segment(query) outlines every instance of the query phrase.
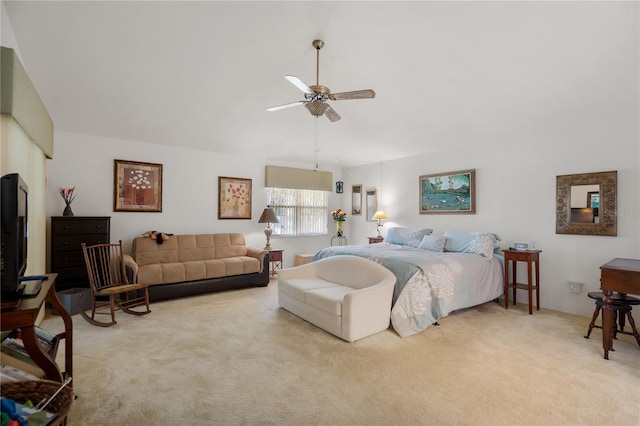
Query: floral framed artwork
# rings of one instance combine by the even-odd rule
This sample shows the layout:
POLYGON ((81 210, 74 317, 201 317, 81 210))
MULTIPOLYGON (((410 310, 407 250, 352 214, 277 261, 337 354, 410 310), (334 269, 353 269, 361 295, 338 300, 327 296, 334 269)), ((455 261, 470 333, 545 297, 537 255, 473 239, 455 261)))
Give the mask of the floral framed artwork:
POLYGON ((419 176, 419 198, 420 214, 476 214, 475 193, 475 169, 436 174, 419 176))
POLYGON ((114 212, 162 212, 162 164, 147 163, 121 160, 114 160, 114 212))
POLYGON ((252 180, 250 179, 227 177, 218 177, 218 219, 251 219, 251 212, 252 208, 251 204, 252 194, 252 180))

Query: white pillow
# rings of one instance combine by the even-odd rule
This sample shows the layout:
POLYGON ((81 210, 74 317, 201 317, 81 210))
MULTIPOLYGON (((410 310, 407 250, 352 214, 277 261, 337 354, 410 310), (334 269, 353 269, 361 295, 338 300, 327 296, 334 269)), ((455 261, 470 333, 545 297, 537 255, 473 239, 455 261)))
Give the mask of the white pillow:
POLYGON ((443 252, 445 247, 446 239, 444 236, 437 236, 425 235, 422 240, 418 247, 419 248, 431 251, 438 252, 443 252))

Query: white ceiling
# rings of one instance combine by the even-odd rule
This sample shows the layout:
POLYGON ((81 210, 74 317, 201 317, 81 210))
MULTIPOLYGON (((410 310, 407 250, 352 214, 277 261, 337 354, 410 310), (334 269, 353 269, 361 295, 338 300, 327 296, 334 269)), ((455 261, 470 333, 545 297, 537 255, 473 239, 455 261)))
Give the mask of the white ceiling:
POLYGON ((85 1, 4 1, 19 53, 34 84, 54 120, 56 130, 230 153, 244 153, 284 162, 314 162, 314 119, 303 106, 267 113, 266 107, 302 100, 302 93, 283 78, 286 73, 298 76, 309 85, 315 83, 315 51, 310 42, 319 37, 326 42, 320 56, 320 82, 335 92, 372 88, 378 93, 374 100, 348 100, 331 102, 343 119, 332 124, 323 116, 318 121, 320 162, 349 166, 478 144, 490 146, 517 140, 517 135, 569 119, 588 119, 602 113, 602 105, 628 105, 629 90, 614 83, 638 72, 637 53, 637 5, 605 2, 359 2, 85 1))

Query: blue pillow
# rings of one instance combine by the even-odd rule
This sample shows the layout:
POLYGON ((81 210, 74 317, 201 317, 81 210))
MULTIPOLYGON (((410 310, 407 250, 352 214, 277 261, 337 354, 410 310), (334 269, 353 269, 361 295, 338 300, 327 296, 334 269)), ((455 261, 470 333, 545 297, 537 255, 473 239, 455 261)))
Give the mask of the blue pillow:
POLYGON ((419 248, 431 251, 438 252, 443 252, 445 247, 446 239, 444 236, 437 236, 425 235, 422 240, 418 247, 419 248))
POLYGON ((454 252, 479 254, 491 260, 500 237, 492 233, 468 232, 445 231, 443 235, 446 237, 445 251, 454 252))
POLYGON ((425 235, 430 235, 433 230, 427 228, 418 230, 409 228, 399 227, 392 227, 387 232, 383 242, 387 243, 401 245, 405 245, 417 248, 425 235))

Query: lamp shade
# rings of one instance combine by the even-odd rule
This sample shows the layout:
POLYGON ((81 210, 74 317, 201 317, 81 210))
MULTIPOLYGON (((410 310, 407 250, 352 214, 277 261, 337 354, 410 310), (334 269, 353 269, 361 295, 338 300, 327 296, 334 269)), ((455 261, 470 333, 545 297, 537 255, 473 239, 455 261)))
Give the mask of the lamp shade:
POLYGON ((273 209, 268 207, 264 209, 259 219, 258 223, 279 223, 279 221, 273 209))
POLYGON ((384 220, 389 219, 383 211, 376 211, 373 217, 371 218, 374 220, 384 220))

